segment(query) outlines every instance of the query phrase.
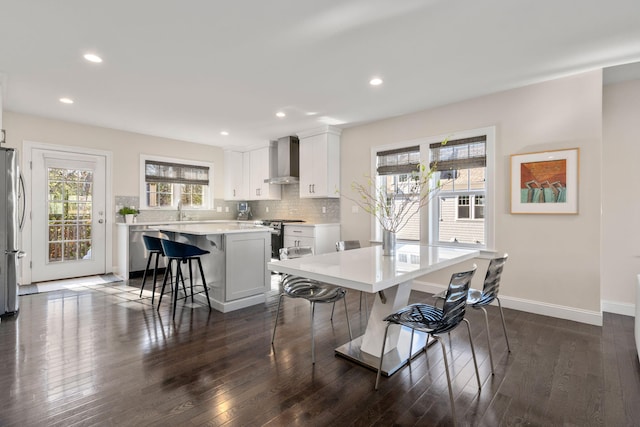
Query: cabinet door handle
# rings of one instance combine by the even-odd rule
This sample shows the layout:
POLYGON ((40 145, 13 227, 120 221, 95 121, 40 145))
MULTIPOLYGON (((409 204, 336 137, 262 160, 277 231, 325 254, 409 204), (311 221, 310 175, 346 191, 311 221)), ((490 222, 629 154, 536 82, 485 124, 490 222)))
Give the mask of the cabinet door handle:
POLYGON ((233 192, 233 196, 236 197, 236 191, 234 188, 233 192))
POLYGON ((315 184, 312 184, 313 193, 315 193, 315 184))

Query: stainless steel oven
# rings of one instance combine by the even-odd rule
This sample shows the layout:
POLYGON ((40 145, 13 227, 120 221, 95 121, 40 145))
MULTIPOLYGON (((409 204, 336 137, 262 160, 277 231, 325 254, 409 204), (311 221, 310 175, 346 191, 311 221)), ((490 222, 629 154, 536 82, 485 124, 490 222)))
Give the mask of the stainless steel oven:
POLYGON ((301 223, 306 221, 301 220, 289 219, 266 219, 264 220, 257 220, 256 223, 257 224, 269 227, 271 230, 271 257, 274 259, 279 259, 279 250, 283 247, 284 239, 284 229, 283 225, 286 223, 301 223))

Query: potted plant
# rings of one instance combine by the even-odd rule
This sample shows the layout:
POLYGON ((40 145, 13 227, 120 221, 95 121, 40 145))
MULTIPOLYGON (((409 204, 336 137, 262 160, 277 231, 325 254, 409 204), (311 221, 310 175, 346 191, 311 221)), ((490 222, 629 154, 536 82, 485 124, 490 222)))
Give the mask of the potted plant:
POLYGON ((117 212, 124 217, 125 221, 125 223, 133 223, 133 218, 137 215, 139 214, 139 210, 136 209, 132 207, 123 207, 117 212))

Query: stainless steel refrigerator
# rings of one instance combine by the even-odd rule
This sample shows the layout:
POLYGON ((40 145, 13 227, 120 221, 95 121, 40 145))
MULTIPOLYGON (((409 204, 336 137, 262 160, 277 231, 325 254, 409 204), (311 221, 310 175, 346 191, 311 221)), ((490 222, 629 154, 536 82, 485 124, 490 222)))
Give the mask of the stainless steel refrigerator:
POLYGON ((19 249, 21 223, 24 219, 24 186, 19 174, 17 150, 13 149, 0 147, 0 204, 0 256, 0 315, 9 314, 14 314, 18 311, 19 259, 23 257, 25 253, 19 249))

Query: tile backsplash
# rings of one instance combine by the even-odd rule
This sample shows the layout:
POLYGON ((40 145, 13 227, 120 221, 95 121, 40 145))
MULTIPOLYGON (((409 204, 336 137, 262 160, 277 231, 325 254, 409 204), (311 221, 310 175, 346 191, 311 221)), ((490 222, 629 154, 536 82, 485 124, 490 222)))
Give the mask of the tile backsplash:
POLYGON ((266 201, 249 201, 250 206, 254 219, 300 219, 312 222, 328 223, 331 222, 340 222, 340 200, 336 198, 325 198, 319 199, 299 198, 299 184, 282 185, 281 196, 281 200, 266 201))
MULTIPOLYGON (((185 216, 185 220, 235 220, 237 217, 237 203, 233 202, 225 201, 221 199, 214 199, 214 210, 196 210, 182 209, 185 216), (221 212, 217 212, 217 208, 221 208, 221 212)), ((173 221, 178 219, 178 210, 170 210, 148 209, 146 210, 141 210, 139 215, 135 218, 137 222, 173 221)), ((116 213, 122 206, 132 206, 137 209, 140 207, 139 197, 131 196, 115 196, 115 200, 116 222, 124 222, 124 218, 116 213)))
MULTIPOLYGON (((282 185, 281 200, 265 201, 249 201, 252 213, 251 219, 301 219, 306 221, 323 223, 340 221, 340 199, 315 199, 299 198, 299 184, 282 185)), ((237 202, 214 199, 214 210, 183 210, 187 220, 235 220, 237 216, 237 202), (222 212, 217 212, 219 207, 222 212)), ((163 210, 149 209, 142 210, 136 218, 137 222, 173 221, 178 219, 178 210, 163 210)), ((122 206, 132 206, 139 209, 139 197, 133 196, 115 196, 116 213, 122 206)), ((124 217, 116 214, 116 222, 124 222, 124 217)))

